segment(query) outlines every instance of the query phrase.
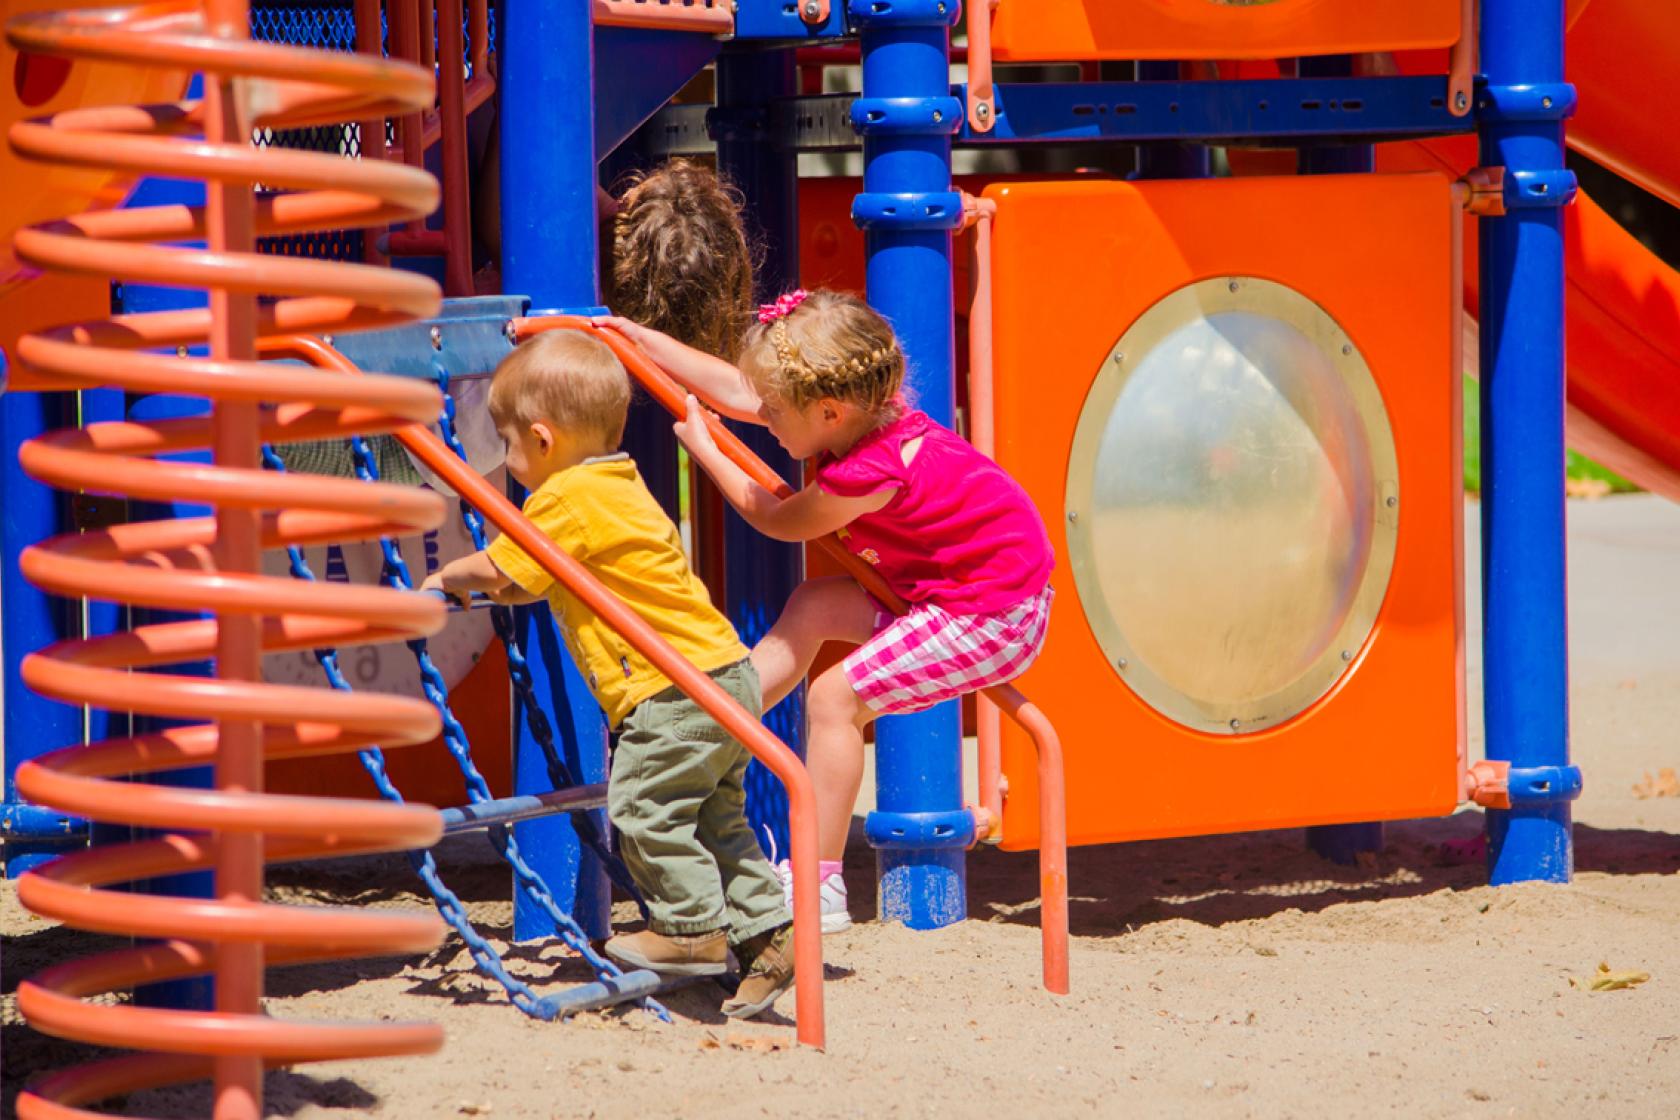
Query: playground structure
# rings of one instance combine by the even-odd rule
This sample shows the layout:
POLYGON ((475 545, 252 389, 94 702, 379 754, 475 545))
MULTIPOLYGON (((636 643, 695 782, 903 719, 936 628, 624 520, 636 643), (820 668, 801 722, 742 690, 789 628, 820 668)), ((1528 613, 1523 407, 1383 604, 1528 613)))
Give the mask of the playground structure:
MULTIPOLYGON (((515 738, 511 796, 495 796, 435 675, 419 700, 354 692, 329 648, 438 634, 445 614, 418 597, 311 581, 304 548, 431 530, 441 503, 418 489, 373 491, 375 454, 357 438, 354 483, 257 470, 258 445, 391 432, 430 473, 529 550, 587 599, 592 585, 471 468, 442 396, 535 329, 579 329, 600 300, 595 190, 603 175, 675 152, 711 152, 746 195, 767 296, 802 279, 862 288, 901 333, 922 408, 967 430, 1034 493, 1058 547, 1060 602, 1044 658, 1015 690, 980 708, 980 807, 963 806, 958 707, 882 722, 869 838, 880 854, 882 917, 930 928, 965 917, 964 849, 981 840, 1042 851, 1046 986, 1067 990, 1065 844, 1301 825, 1338 857, 1380 841, 1380 819, 1444 813, 1469 797, 1487 806, 1493 881, 1569 877, 1569 805, 1581 778, 1568 761, 1561 513, 1565 319, 1571 436, 1622 474, 1676 497, 1680 280, 1577 194, 1562 161, 1562 122, 1584 90, 1580 140, 1595 157, 1673 201, 1680 170, 1630 104, 1629 75, 1672 74, 1680 37, 1642 0, 1528 6, 1509 0, 1408 5, 1025 2, 763 3, 388 3, 357 3, 251 9, 251 30, 325 54, 246 43, 243 5, 175 5, 109 21, 66 13, 11 23, 18 96, 11 148, 54 170, 18 188, 22 223, 119 202, 135 175, 204 174, 213 179, 202 220, 182 206, 107 209, 24 231, 0 281, 0 345, 15 346, 1 434, 35 480, 75 493, 217 506, 212 520, 132 521, 96 502, 71 507, 10 471, 4 592, 8 874, 86 839, 84 820, 239 835, 214 844, 176 836, 71 855, 19 883, 26 904, 89 929, 182 939, 69 968, 26 985, 30 1020, 58 1034, 217 1056, 67 1070, 19 1104, 42 1116, 127 1088, 215 1074, 219 1115, 248 1115, 262 1062, 419 1050, 439 1042, 432 1030, 243 1026, 219 1037, 194 1012, 84 1005, 95 991, 215 970, 219 1011, 255 1013, 260 971, 309 943, 347 952, 421 947, 439 936, 435 921, 279 915, 251 904, 261 858, 303 858, 331 813, 337 851, 426 847, 446 825, 428 810, 355 803, 307 807, 262 793, 260 757, 310 757, 443 736, 469 787, 447 828, 486 827, 516 871, 515 937, 560 935, 582 954, 604 928, 610 858, 596 859, 605 732, 540 608, 497 614, 495 626, 517 701, 472 729, 480 758, 498 733, 515 738), (1487 764, 1464 759, 1458 388, 1462 307, 1482 316, 1487 764), (953 147, 1141 143, 1135 176, 951 176, 953 147), (501 297, 472 300, 472 131, 500 132, 501 297), (216 863, 218 903, 79 890, 216 863), (953 232, 974 227, 967 397, 954 377, 953 232), (257 685, 257 652, 314 649, 336 696, 257 685), (1296 148, 1299 172, 1206 180, 1209 145, 1296 148), (143 621, 131 637, 97 604, 73 618, 41 593, 218 613, 237 622, 143 621), (215 762, 222 792, 101 783, 98 778, 215 762), (862 145, 862 182, 801 182, 797 154, 862 145), (172 100, 193 71, 205 75, 204 109, 178 118, 80 107, 172 100), (163 730, 90 714, 92 748, 29 758, 83 738, 81 705, 218 723, 163 730), (998 65, 1080 62, 1080 82, 1008 82, 998 65), (169 308, 136 282, 211 287, 209 311, 169 308), (126 672, 211 655, 224 684, 126 672), (861 95, 808 92, 825 65, 860 63, 861 95), (158 417, 162 392, 215 399, 215 420, 158 417), (968 83, 951 86, 949 30, 966 14, 968 83), (715 105, 666 103, 715 62, 715 105), (260 547, 288 546, 292 579, 256 576, 260 547), (282 107, 250 120, 233 91, 273 90, 282 107), (217 470, 147 460, 215 444, 217 470), (251 237, 288 238, 290 259, 250 256, 251 237), (123 279, 124 315, 100 324, 109 279, 123 279), (248 149, 239 128, 273 128, 279 142, 248 149), (154 247, 208 237, 208 254, 154 247), (182 155, 200 129, 217 154, 182 155), (1056 733, 1066 741, 1066 828, 1056 733)), ((809 789, 786 746, 719 696, 699 697, 787 785, 799 905, 799 1034, 823 1040, 809 789)), ((743 638, 760 636, 803 571, 804 557, 702 512, 696 544, 743 638)), ((512 1002, 541 1017, 656 993, 651 978, 600 965, 598 983, 544 998, 501 978, 512 1002)), ((677 460, 664 421, 649 411, 627 440, 653 489, 675 506, 677 460)), ((599 594, 589 601, 691 693, 709 685, 599 594)), ((766 486, 795 476, 762 432, 733 437, 718 438, 766 486)), ((660 406, 678 402, 655 368, 611 332, 602 334, 660 406)), ((425 863, 442 911, 493 977, 497 968, 425 863)), ((765 722, 797 747, 798 695, 765 722)), ((380 576, 407 585, 402 550, 383 544, 380 576)), ((376 750, 361 761, 395 795, 376 750)), ((831 561, 870 579, 843 547, 831 561)))

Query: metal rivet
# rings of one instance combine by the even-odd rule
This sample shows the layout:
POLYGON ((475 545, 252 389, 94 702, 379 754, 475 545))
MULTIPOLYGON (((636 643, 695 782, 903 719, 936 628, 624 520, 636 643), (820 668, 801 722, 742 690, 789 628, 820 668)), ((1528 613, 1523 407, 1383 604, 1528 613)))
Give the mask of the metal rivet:
POLYGON ((1553 104, 1552 97, 1546 96, 1542 98, 1541 104, 1543 108, 1550 109, 1553 104))
POLYGON ((330 334, 321 336, 325 345, 330 346, 334 346, 334 336, 330 334))
POLYGON ((981 102, 977 104, 975 111, 978 118, 982 120, 990 119, 991 111, 989 103, 985 102, 981 102))
POLYGON ((517 344, 517 330, 514 321, 510 319, 504 323, 503 332, 504 338, 511 344, 517 344))
POLYGON ((1399 502, 1396 496, 1390 496, 1386 498, 1386 504, 1388 508, 1395 508, 1399 502))
POLYGON ((442 337, 441 328, 435 325, 430 328, 429 335, 432 346, 434 350, 441 350, 442 346, 442 337))
POLYGON ((1069 511, 1067 514, 1067 519, 1070 523, 1078 521, 1078 515, 1076 511, 1069 511))
POLYGON ((1238 291, 1240 286, 1238 282, 1233 280, 1228 283, 1228 290, 1234 293, 1238 291))
POLYGON ((1117 668, 1123 670, 1128 667, 1128 660, 1125 658, 1119 658, 1116 662, 1117 668))
POLYGON ((804 9, 805 16, 809 19, 813 19, 817 18, 820 12, 820 5, 813 0, 805 4, 804 9))
POLYGON ((1352 651, 1348 650, 1343 650, 1341 653, 1341 659, 1345 662, 1350 662, 1353 655, 1352 651))
POLYGON ((176 353, 178 358, 187 358, 189 355, 189 348, 185 345, 178 345, 176 353))
POLYGON ((1112 357, 1112 360, 1117 364, 1123 363, 1125 358, 1124 352, 1115 352, 1112 357))
POLYGON ((1344 343, 1341 349, 1341 351, 1344 356, 1352 354, 1353 350, 1351 344, 1344 343))
POLYGON ((1458 91, 1455 96, 1455 105, 1458 110, 1462 111, 1467 107, 1468 101, 1467 94, 1463 91, 1458 91))
POLYGON ((942 122, 943 118, 943 115, 942 111, 938 109, 934 109, 932 113, 932 120, 936 123, 942 122))
POLYGON ((1229 728, 1234 731, 1239 730, 1240 726, 1240 721, 1234 718, 1229 721, 1229 728))

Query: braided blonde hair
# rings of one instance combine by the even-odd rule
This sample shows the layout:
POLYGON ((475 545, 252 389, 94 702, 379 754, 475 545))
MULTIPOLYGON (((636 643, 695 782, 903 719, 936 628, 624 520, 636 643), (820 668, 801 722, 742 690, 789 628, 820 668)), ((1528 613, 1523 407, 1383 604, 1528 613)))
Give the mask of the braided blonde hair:
POLYGON ((815 290, 787 315, 753 325, 747 332, 742 351, 742 366, 761 394, 785 400, 799 410, 825 397, 851 404, 884 422, 893 418, 904 408, 901 392, 906 370, 904 355, 888 322, 854 295, 826 290, 815 290))

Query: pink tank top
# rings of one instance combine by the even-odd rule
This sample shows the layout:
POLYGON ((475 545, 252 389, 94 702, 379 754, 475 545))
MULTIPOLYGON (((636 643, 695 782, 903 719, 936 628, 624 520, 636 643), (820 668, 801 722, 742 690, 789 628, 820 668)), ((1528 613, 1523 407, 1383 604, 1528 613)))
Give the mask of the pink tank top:
POLYGON ((996 613, 1039 593, 1047 584, 1055 561, 1047 533, 1035 507, 1017 482, 958 435, 918 411, 912 411, 868 434, 841 458, 822 457, 814 475, 823 490, 844 497, 862 497, 893 486, 898 491, 883 509, 856 519, 838 533, 843 545, 875 567, 897 594, 910 603, 931 602, 954 614, 996 613), (903 463, 902 446, 920 436, 922 441, 908 467, 903 463))

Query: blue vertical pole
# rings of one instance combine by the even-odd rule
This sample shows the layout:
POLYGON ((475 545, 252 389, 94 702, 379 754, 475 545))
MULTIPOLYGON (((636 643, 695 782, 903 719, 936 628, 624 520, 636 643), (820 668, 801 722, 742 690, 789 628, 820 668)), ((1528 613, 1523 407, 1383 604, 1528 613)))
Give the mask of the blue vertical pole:
MULTIPOLYGON (((592 20, 588 3, 540 0, 503 0, 498 21, 501 242, 503 290, 529 296, 533 310, 587 311, 599 305, 592 20)), ((606 777, 606 722, 576 666, 565 653, 546 603, 515 611, 515 631, 530 662, 534 691, 554 728, 556 742, 578 782, 599 782, 606 777)), ((533 868, 546 879, 555 898, 593 938, 610 933, 610 885, 594 858, 586 858, 570 820, 563 816, 514 825, 515 836, 533 868)), ((513 778, 516 794, 536 794, 550 788, 545 758, 523 714, 516 711, 513 778)), ((552 923, 516 889, 513 938, 525 940, 552 935, 552 923)), ((597 818, 603 834, 609 833, 603 813, 597 818)))
MULTIPOLYGON (((749 241, 762 247, 764 257, 755 277, 756 294, 763 303, 798 285, 797 153, 775 145, 766 128, 771 101, 797 93, 795 59, 792 50, 729 49, 717 63, 717 107, 712 119, 720 169, 744 194, 749 241)), ((776 542, 756 533, 731 509, 726 509, 724 531, 726 609, 732 623, 748 646, 756 644, 779 615, 804 573, 802 546, 776 542)), ((778 779, 755 760, 746 777, 749 821, 760 837, 768 827, 780 853, 788 853, 787 796, 778 779)), ((804 757, 804 688, 799 687, 764 717, 765 725, 804 757)), ((798 467, 763 427, 737 424, 736 431, 750 448, 797 488, 802 482, 798 467)))
MULTIPOLYGON (((1382 822, 1357 822, 1344 824, 1313 826, 1305 830, 1309 847, 1320 856, 1342 865, 1355 864, 1359 853, 1380 851, 1385 840, 1382 822)), ((1374 146, 1367 144, 1343 144, 1310 146, 1300 153, 1299 170, 1301 174, 1367 173, 1374 171, 1374 146)), ((1299 74, 1303 77, 1344 77, 1352 74, 1352 59, 1346 55, 1299 59, 1299 74)))
POLYGON ((1574 106, 1574 88, 1564 81, 1564 0, 1481 0, 1481 55, 1486 84, 1478 96, 1483 165, 1505 167, 1507 215, 1480 220, 1481 313, 1480 386, 1483 489, 1481 506, 1484 633, 1484 706, 1487 758, 1509 761, 1513 809, 1487 812, 1489 874, 1494 884, 1526 880, 1568 881, 1572 873, 1571 801, 1580 789, 1580 771, 1569 763, 1564 479, 1564 247, 1560 209, 1575 195, 1574 175, 1564 169, 1563 120, 1574 106))
MULTIPOLYGON (((940 423, 953 423, 954 385, 952 231, 961 224, 961 199, 951 185, 951 137, 964 115, 961 102, 950 96, 949 27, 961 10, 956 0, 848 0, 848 13, 862 34, 862 96, 854 103, 851 120, 863 137, 864 182, 852 215, 866 235, 868 301, 891 321, 909 358, 909 387, 918 405, 940 423)), ((960 713, 958 703, 949 702, 915 715, 881 719, 876 726, 877 809, 866 828, 871 837, 899 832, 929 838, 923 848, 879 847, 880 917, 920 929, 940 928, 966 917, 966 859, 962 846, 938 846, 930 820, 962 809, 960 713)))
POLYGON ((47 752, 82 742, 83 709, 43 698, 24 686, 19 672, 23 656, 56 641, 81 636, 80 606, 78 601, 49 596, 24 579, 18 566, 21 549, 70 530, 70 498, 28 477, 17 465, 18 447, 28 439, 75 424, 75 395, 71 393, 11 393, 0 396, 0 604, 0 653, 4 662, 0 701, 0 747, 4 752, 4 805, 0 807, 0 827, 7 878, 13 878, 87 838, 83 824, 71 817, 23 803, 16 791, 15 774, 20 764, 47 752))

